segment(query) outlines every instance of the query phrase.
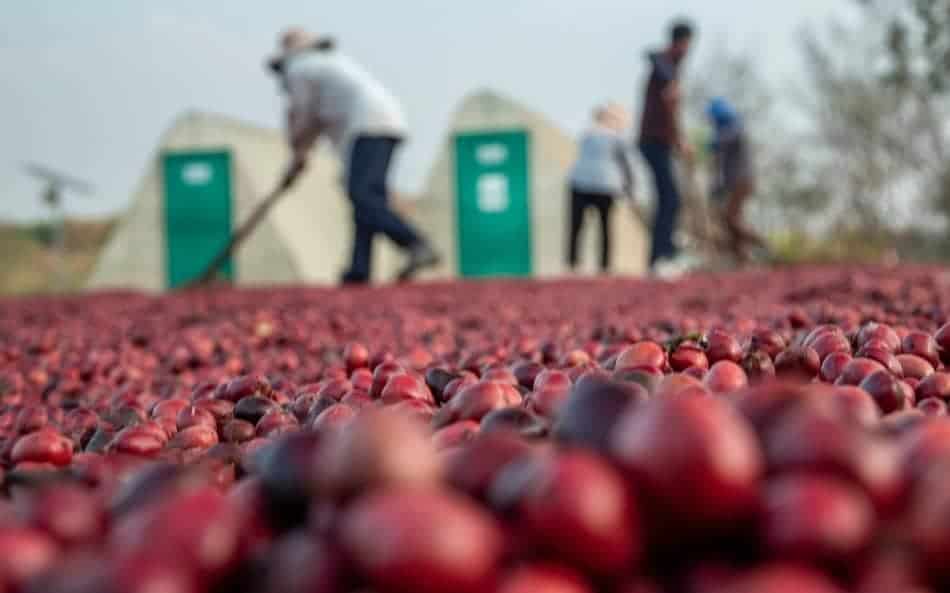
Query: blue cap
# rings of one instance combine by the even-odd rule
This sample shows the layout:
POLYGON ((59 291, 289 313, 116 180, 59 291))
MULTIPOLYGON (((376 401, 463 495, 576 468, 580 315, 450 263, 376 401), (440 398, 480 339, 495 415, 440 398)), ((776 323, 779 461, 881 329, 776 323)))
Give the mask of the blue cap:
POLYGON ((720 97, 716 97, 710 101, 707 107, 707 116, 718 126, 727 126, 732 124, 738 120, 738 115, 734 107, 725 99, 720 97))

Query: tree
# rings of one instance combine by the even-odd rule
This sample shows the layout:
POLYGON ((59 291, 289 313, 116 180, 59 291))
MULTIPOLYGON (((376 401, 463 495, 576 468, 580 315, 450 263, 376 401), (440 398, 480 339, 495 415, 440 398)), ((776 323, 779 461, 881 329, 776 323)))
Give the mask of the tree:
POLYGON ((932 208, 950 221, 950 149, 948 145, 950 133, 946 124, 950 94, 950 0, 857 0, 863 7, 867 18, 885 22, 878 42, 885 50, 885 58, 880 75, 881 81, 889 88, 899 90, 905 98, 905 108, 913 112, 920 132, 916 154, 921 172, 925 179, 927 197, 932 208))
POLYGON ((888 50, 888 61, 884 76, 892 84, 904 87, 913 87, 933 94, 944 95, 950 92, 950 0, 857 0, 869 12, 878 15, 883 13, 888 22, 883 41, 888 50))
POLYGON ((764 231, 836 244, 851 236, 864 244, 876 241, 879 247, 888 246, 891 237, 913 229, 917 235, 944 229, 950 217, 950 161, 947 157, 950 81, 950 0, 857 0, 863 4, 861 24, 848 27, 832 21, 826 28, 804 31, 800 42, 805 74, 777 94, 760 74, 753 58, 719 47, 693 77, 687 103, 692 114, 701 114, 706 101, 716 95, 726 96, 742 110, 754 147, 759 185, 751 213, 764 231))
POLYGON ((884 86, 868 64, 874 64, 881 56, 881 50, 865 40, 862 33, 835 27, 825 36, 810 30, 803 37, 802 48, 806 71, 804 91, 798 102, 811 123, 804 147, 815 152, 815 159, 823 165, 823 174, 831 176, 832 190, 836 196, 831 218, 840 220, 843 225, 878 232, 892 225, 897 207, 908 208, 907 188, 912 182, 918 161, 913 138, 907 133, 920 127, 905 107, 905 92, 901 89, 884 86))
POLYGON ((744 119, 757 173, 757 192, 749 207, 749 216, 753 223, 768 234, 788 232, 801 233, 811 226, 816 212, 825 210, 832 195, 821 181, 824 176, 814 175, 814 164, 808 162, 808 155, 801 150, 802 140, 789 129, 788 106, 783 100, 777 99, 770 83, 766 80, 752 54, 733 50, 724 43, 719 43, 690 78, 687 101, 690 124, 697 127, 708 127, 703 116, 708 100, 717 96, 725 97, 734 104, 744 119))

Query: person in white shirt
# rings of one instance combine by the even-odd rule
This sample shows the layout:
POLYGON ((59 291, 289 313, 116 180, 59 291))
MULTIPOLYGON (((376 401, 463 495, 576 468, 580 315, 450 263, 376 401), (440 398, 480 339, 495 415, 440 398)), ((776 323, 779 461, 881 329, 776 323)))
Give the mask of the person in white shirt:
POLYGON ((372 244, 376 234, 383 234, 408 253, 408 262, 397 278, 402 281, 410 279, 421 270, 438 264, 440 257, 424 238, 389 207, 388 175, 394 151, 406 137, 408 126, 401 106, 388 90, 357 63, 338 49, 332 40, 320 38, 300 28, 291 28, 281 34, 279 40, 280 52, 269 61, 270 68, 280 79, 288 100, 287 132, 294 159, 285 176, 285 185, 290 186, 306 168, 308 156, 318 139, 326 136, 343 163, 346 192, 352 203, 355 229, 351 263, 341 280, 346 284, 364 284, 370 281, 372 244))
POLYGON ((629 124, 629 116, 619 104, 612 103, 595 109, 593 125, 580 136, 578 155, 570 174, 569 236, 567 262, 571 270, 575 269, 578 263, 578 243, 587 210, 592 208, 598 213, 601 233, 600 252, 600 267, 602 272, 607 273, 610 267, 611 235, 610 215, 616 198, 622 196, 632 200, 634 178, 632 164, 623 134, 629 124))

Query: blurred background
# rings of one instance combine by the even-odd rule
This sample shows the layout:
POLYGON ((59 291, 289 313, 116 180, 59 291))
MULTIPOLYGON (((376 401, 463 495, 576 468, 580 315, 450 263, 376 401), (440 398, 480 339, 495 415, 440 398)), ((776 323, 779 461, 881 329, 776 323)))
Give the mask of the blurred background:
MULTIPOLYGON (((158 290, 169 285, 161 270, 171 256, 169 231, 158 229, 171 151, 225 155, 233 204, 226 216, 240 218, 278 177, 286 157, 281 144, 282 98, 263 66, 279 30, 294 23, 335 38, 391 88, 408 111, 412 134, 399 158, 393 180, 403 209, 421 226, 451 245, 458 243, 451 214, 453 134, 523 128, 530 138, 533 275, 558 275, 562 238, 547 229, 562 229, 564 175, 570 164, 573 139, 583 128, 595 103, 614 99, 639 113, 647 51, 663 45, 670 19, 686 16, 698 27, 696 47, 683 72, 689 135, 701 149, 708 137, 702 106, 711 96, 728 95, 744 115, 754 148, 759 187, 749 206, 749 221, 768 238, 783 262, 899 259, 937 261, 950 258, 950 118, 950 0, 800 0, 796 2, 707 1, 621 2, 614 0, 488 0, 477 3, 406 0, 395 4, 364 0, 334 3, 166 0, 162 2, 102 0, 93 4, 40 1, 7 4, 0 15, 0 294, 56 292, 124 284, 158 290)), ((338 270, 347 214, 333 165, 319 160, 312 180, 279 209, 235 274, 257 281, 332 281, 338 270)), ((642 228, 631 225, 619 249, 642 250, 642 228)), ((652 197, 640 163, 637 199, 649 210, 652 197)), ((619 271, 636 275, 643 267, 635 261, 619 271)), ((459 275, 462 252, 446 264, 459 275)))

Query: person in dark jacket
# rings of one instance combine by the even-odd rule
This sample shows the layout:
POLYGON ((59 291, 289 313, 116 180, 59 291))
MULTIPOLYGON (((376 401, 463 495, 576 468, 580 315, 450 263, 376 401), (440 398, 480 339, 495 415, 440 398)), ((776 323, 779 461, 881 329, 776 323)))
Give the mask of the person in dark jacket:
POLYGON ((685 21, 674 23, 670 35, 670 44, 665 50, 649 54, 651 72, 646 86, 639 140, 639 147, 652 173, 656 188, 657 206, 653 227, 650 264, 652 270, 661 275, 672 275, 676 273, 678 251, 673 239, 680 211, 680 194, 674 172, 673 159, 676 153, 685 158, 692 158, 692 151, 681 130, 679 115, 681 92, 679 78, 680 66, 689 52, 694 35, 693 27, 685 21))
POLYGON ((724 224, 729 236, 731 250, 739 261, 749 261, 751 248, 766 250, 766 243, 762 238, 746 226, 743 221, 743 208, 756 188, 749 143, 742 118, 731 104, 724 98, 715 98, 707 105, 707 115, 715 131, 711 148, 713 169, 713 198, 721 205, 724 224))

